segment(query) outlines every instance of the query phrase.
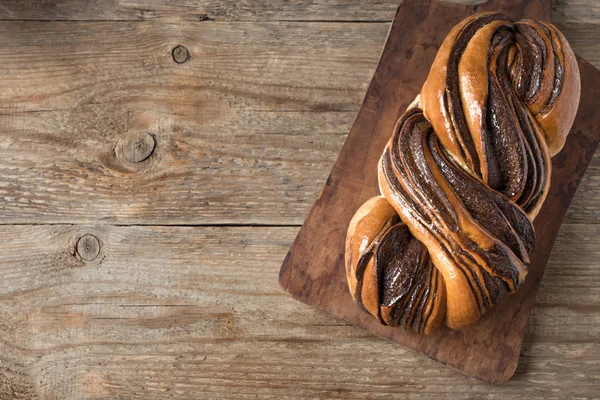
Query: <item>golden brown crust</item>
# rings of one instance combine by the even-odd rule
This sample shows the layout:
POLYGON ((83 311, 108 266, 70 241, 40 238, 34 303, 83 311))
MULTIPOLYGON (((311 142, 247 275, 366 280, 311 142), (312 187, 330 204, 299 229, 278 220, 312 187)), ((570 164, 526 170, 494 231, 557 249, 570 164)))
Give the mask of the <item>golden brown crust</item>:
MULTIPOLYGON (((541 127, 544 133, 551 158, 559 153, 563 147, 576 115, 580 98, 581 85, 578 66, 576 58, 569 44, 560 31, 554 25, 547 23, 542 23, 551 33, 552 41, 552 45, 558 58, 564 69, 563 89, 551 106, 543 107, 535 116, 541 127)), ((553 87, 549 83, 547 87, 553 87)))
POLYGON ((419 110, 415 108, 401 119, 379 165, 379 179, 380 191, 396 210, 414 237, 427 247, 433 263, 444 278, 447 301, 445 324, 454 329, 461 329, 473 323, 489 308, 498 302, 504 295, 515 291, 526 275, 526 266, 529 262, 528 253, 533 246, 533 229, 527 216, 509 200, 493 192, 489 192, 487 186, 470 175, 463 173, 447 159, 435 159, 441 154, 434 140, 426 140, 432 137, 432 129, 419 110), (423 170, 421 174, 410 174, 417 169, 423 170), (512 249, 505 244, 503 240, 511 244, 512 249))
POLYGON ((396 213, 386 200, 381 195, 370 199, 362 205, 354 215, 349 225, 347 235, 345 256, 346 258, 346 273, 350 291, 354 300, 360 302, 369 313, 377 317, 379 314, 378 291, 372 259, 366 267, 366 271, 362 275, 365 281, 363 285, 358 286, 357 271, 357 266, 361 258, 370 247, 375 239, 379 236, 386 225, 396 213))
POLYGON ((376 196, 363 204, 353 218, 349 226, 346 245, 346 270, 349 287, 353 298, 358 305, 386 325, 409 327, 418 332, 431 333, 438 329, 443 323, 446 304, 444 283, 438 271, 433 265, 425 246, 411 235, 406 225, 402 223, 393 207, 382 196, 376 196))
POLYGON ((547 194, 550 179, 551 157, 558 153, 563 146, 575 116, 580 94, 580 82, 576 59, 563 35, 552 24, 526 20, 514 23, 501 14, 485 13, 468 18, 452 29, 440 48, 420 94, 420 106, 447 152, 459 163, 481 179, 492 188, 501 192, 524 208, 533 221, 547 194), (531 168, 537 169, 535 174, 528 173, 531 168))
POLYGON ((513 22, 500 13, 483 13, 467 18, 452 29, 441 46, 420 94, 399 121, 379 163, 378 179, 382 196, 371 199, 361 207, 350 223, 347 240, 346 265, 349 286, 354 300, 384 324, 410 328, 418 332, 432 333, 443 324, 454 329, 461 329, 470 325, 507 295, 515 292, 524 281, 535 239, 532 223, 549 191, 552 158, 563 146, 576 114, 580 92, 580 82, 576 59, 563 35, 552 24, 527 20, 513 22))

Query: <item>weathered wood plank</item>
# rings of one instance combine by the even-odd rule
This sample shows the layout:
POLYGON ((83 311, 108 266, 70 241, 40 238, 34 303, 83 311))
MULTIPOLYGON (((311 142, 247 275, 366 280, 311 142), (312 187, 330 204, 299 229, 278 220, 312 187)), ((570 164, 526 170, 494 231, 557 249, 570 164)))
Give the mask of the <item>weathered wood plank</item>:
MULTIPOLYGON (((75 0, 63 0, 59 2, 28 0, 3 0, 0 4, 0 20, 67 21, 93 21, 104 20, 137 21, 148 20, 213 21, 378 21, 391 22, 395 11, 401 0, 382 0, 378 1, 358 0, 324 0, 302 1, 270 0, 239 1, 235 0, 197 0, 193 2, 182 0, 95 0, 83 2, 75 0)), ((597 24, 600 17, 600 7, 597 2, 586 0, 553 0, 553 20, 559 24, 565 21, 597 24)), ((467 4, 478 4, 483 0, 452 0, 448 2, 467 4)))
POLYGON ((361 92, 378 57, 388 28, 387 24, 291 23, 220 23, 206 24, 86 22, 52 22, 48 23, 24 22, 3 22, 0 27, 3 92, 0 98, 3 113, 31 110, 72 108, 82 104, 93 103, 163 100, 160 92, 150 97, 162 85, 168 90, 181 92, 178 101, 204 99, 206 103, 216 102, 214 106, 268 110, 300 110, 305 111, 352 110, 361 103, 361 92), (191 59, 183 65, 173 61, 170 51, 179 44, 186 46, 191 51, 191 59))
MULTIPOLYGON (((94 0, 82 3, 72 0, 57 2, 40 2, 32 0, 4 0, 0 9, 0 20, 61 21, 140 21, 145 20, 212 21, 295 21, 304 22, 309 21, 374 22, 391 22, 395 11, 401 0, 370 1, 366 0, 318 0, 309 2, 277 0, 261 0, 249 2, 241 2, 234 0, 198 0, 192 3, 184 0, 157 0, 135 1, 113 0, 104 1, 94 0)), ((484 0, 445 0, 452 3, 467 4, 478 4, 484 0)))
POLYGON ((560 397, 567 398, 591 396, 600 390, 600 314, 600 263, 597 256, 600 245, 600 225, 568 224, 563 226, 533 312, 517 375, 505 385, 493 386, 464 376, 440 364, 336 320, 289 298, 277 286, 277 275, 282 260, 296 234, 297 228, 121 227, 102 225, 78 226, 0 226, 0 355, 0 398, 45 399, 103 398, 151 399, 228 398, 287 398, 298 397, 369 398, 392 395, 423 399, 440 396, 501 399, 506 398, 560 397), (79 236, 92 233, 102 243, 99 258, 85 263, 74 250, 79 236))
POLYGON ((400 0, 371 1, 367 0, 320 0, 312 1, 258 0, 248 1, 226 0, 197 0, 192 2, 183 0, 96 0, 81 2, 74 0, 65 0, 58 2, 41 2, 33 0, 4 0, 0 8, 0 19, 9 20, 67 20, 71 21, 90 20, 114 20, 129 21, 152 20, 174 20, 201 21, 211 20, 220 21, 250 21, 281 20, 304 21, 320 20, 333 21, 372 21, 376 20, 391 21, 400 0))
POLYGON ((600 24, 600 3, 592 0, 552 0, 553 10, 552 18, 554 23, 561 25, 567 23, 579 24, 582 23, 596 25, 600 24))
POLYGON ((193 26, 103 23, 6 23, 0 25, 0 85, 0 219, 2 223, 55 222, 80 222, 101 219, 122 223, 190 224, 223 223, 300 224, 326 177, 348 131, 372 73, 387 26, 383 24, 348 24, 342 33, 337 24, 209 24, 193 26), (152 157, 141 163, 129 163, 114 154, 119 142, 142 131, 156 135, 157 147, 152 157), (181 42, 191 51, 191 59, 183 65, 173 62, 170 50, 181 42))
MULTIPOLYGON (((158 24, 136 23, 37 23, 7 22, 0 24, 0 170, 0 223, 85 223, 99 219, 122 224, 301 224, 326 178, 356 114, 381 48, 388 24, 321 23, 315 24, 268 23, 158 24), (115 149, 121 141, 143 132, 156 134, 157 146, 155 154, 143 163, 133 164, 116 156, 115 149), (179 42, 189 47, 192 58, 183 65, 173 62, 170 52, 179 42)), ((570 215, 571 220, 598 220, 595 175, 587 175, 570 215)), ((576 31, 567 31, 576 50, 600 62, 600 49, 592 29, 581 35, 576 31)))
POLYGON ((235 121, 195 126, 188 123, 187 131, 175 135, 153 128, 148 130, 158 133, 157 160, 153 158, 139 167, 121 162, 111 153, 123 133, 110 132, 100 135, 102 127, 115 123, 136 124, 128 119, 128 110, 109 112, 101 105, 82 106, 69 117, 62 112, 43 112, 14 117, 0 127, 2 133, 0 155, 0 223, 55 222, 82 222, 100 219, 122 223, 193 224, 228 223, 257 224, 300 224, 323 183, 348 131, 353 115, 335 112, 314 113, 265 111, 246 113, 237 111, 235 121), (89 129, 69 128, 68 124, 87 125, 89 129), (92 131, 90 136, 79 135, 83 131, 92 131), (99 115, 106 117, 103 122, 98 122, 99 115))

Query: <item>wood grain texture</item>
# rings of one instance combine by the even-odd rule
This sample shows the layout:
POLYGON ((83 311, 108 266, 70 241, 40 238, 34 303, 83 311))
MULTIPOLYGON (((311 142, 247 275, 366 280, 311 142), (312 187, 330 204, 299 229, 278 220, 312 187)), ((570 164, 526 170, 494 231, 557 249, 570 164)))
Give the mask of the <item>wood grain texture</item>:
MULTIPOLYGON (((284 261, 280 275, 281 286, 295 298, 404 346, 420 351, 469 375, 494 383, 507 382, 516 369, 527 320, 559 227, 584 172, 600 140, 600 72, 585 61, 579 61, 582 85, 581 101, 575 122, 562 152, 553 158, 551 188, 535 223, 536 240, 527 279, 517 293, 505 299, 482 317, 476 324, 460 331, 445 328, 429 336, 408 330, 385 326, 357 307, 349 293, 345 276, 344 255, 346 232, 351 218, 360 205, 379 192, 376 175, 380 155, 400 115, 418 92, 428 70, 419 65, 430 65, 441 42, 450 28, 473 12, 473 7, 450 5, 432 1, 423 2, 406 1, 399 9, 391 29, 380 61, 360 111, 326 184, 284 261), (410 41, 405 38, 407 32, 413 33, 410 41)), ((515 19, 526 18, 546 20, 550 15, 549 3, 498 0, 484 4, 479 10, 500 10, 515 19)))
MULTIPOLYGON (((544 276, 528 326, 516 375, 502 387, 475 380, 291 299, 277 287, 277 272, 298 228, 292 227, 172 227, 112 226, 103 224, 245 224, 300 225, 319 193, 356 116, 399 1, 278 1, 62 1, 0 0, 0 200, 0 225, 0 251, 0 399, 45 399, 336 398, 450 398, 529 399, 596 398, 599 391, 600 349, 598 233, 600 154, 594 157, 571 205, 544 276), (115 154, 111 165, 105 158, 125 139, 164 126, 165 142, 158 141, 157 163, 132 167, 115 154), (101 257, 86 263, 75 252, 78 237, 91 233, 101 239, 101 257), (181 65, 173 63, 171 50, 180 43, 191 49, 191 60, 181 65), (89 225, 37 225, 55 222, 89 225)), ((600 68, 598 4, 591 0, 553 1, 553 17, 578 54, 600 68)))
POLYGON ((373 69, 387 26, 379 23, 366 29, 355 23, 340 32, 337 24, 216 24, 188 25, 132 23, 31 23, 13 22, 0 24, 0 83, 4 89, 0 93, 0 222, 4 223, 76 223, 100 220, 118 223, 173 224, 300 224, 342 144, 373 69), (154 153, 140 163, 129 163, 119 146, 140 134, 152 134, 157 142, 154 153), (180 42, 186 45, 192 56, 185 64, 174 63, 171 52, 180 42))
POLYGON ((297 228, 209 227, 118 227, 103 225, 0 226, 0 269, 5 278, 0 284, 0 399, 100 399, 281 398, 372 398, 376 397, 429 398, 583 398, 597 394, 600 360, 598 299, 600 295, 600 263, 581 263, 577 254, 597 255, 600 244, 600 225, 567 224, 557 242, 529 324, 519 367, 514 378, 503 386, 490 385, 461 374, 427 358, 330 317, 288 297, 276 284, 280 263, 297 232, 297 228), (76 257, 75 244, 79 237, 93 232, 102 243, 101 257, 88 263, 76 257))
MULTIPOLYGON (((0 4, 0 20, 9 21, 21 20, 44 21, 166 21, 245 21, 293 21, 304 22, 308 21, 349 22, 391 22, 397 7, 403 1, 391 0, 313 0, 309 1, 267 0, 240 1, 230 0, 91 0, 84 2, 74 0, 48 1, 26 0, 3 0, 0 4)), ((600 5, 596 2, 588 0, 553 0, 552 5, 552 20, 559 25, 585 23, 596 26, 600 17, 600 5)), ((481 4, 484 0, 443 0, 450 3, 465 4, 481 4)))
POLYGON ((41 2, 33 0, 4 0, 0 8, 2 20, 66 20, 70 21, 111 20, 129 21, 152 20, 182 20, 195 22, 202 21, 232 21, 296 20, 359 21, 390 21, 399 2, 392 0, 377 1, 361 0, 350 1, 344 0, 318 0, 314 1, 258 0, 247 1, 225 0, 198 0, 192 1, 176 0, 94 0, 83 2, 75 0, 63 0, 59 2, 41 2))
MULTIPOLYGON (((62 0, 58 2, 30 0, 3 0, 0 6, 0 20, 65 21, 139 21, 158 20, 199 21, 291 21, 390 22, 401 0, 313 0, 309 1, 259 0, 247 1, 225 0, 91 0, 84 2, 73 0, 62 0)), ((553 20, 559 24, 575 22, 597 24, 600 17, 600 4, 589 0, 553 0, 553 20)), ((484 0, 444 0, 451 3, 464 4, 482 4, 484 0)))

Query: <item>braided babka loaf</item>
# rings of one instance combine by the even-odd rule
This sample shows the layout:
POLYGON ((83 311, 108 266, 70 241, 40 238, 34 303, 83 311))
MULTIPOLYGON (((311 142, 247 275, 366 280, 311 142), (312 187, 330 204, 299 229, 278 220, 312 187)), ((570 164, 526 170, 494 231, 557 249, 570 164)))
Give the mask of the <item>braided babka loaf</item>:
POLYGON ((578 108, 580 89, 579 71, 574 54, 561 32, 549 23, 528 20, 512 21, 502 14, 484 13, 468 18, 453 28, 443 42, 419 96, 399 120, 379 162, 378 175, 381 195, 370 199, 360 207, 350 222, 346 243, 346 269, 349 288, 356 303, 386 325, 404 327, 428 334, 445 325, 453 329, 462 329, 472 324, 504 297, 517 291, 527 275, 530 255, 535 245, 535 232, 532 224, 548 192, 551 173, 551 158, 562 149, 578 108))

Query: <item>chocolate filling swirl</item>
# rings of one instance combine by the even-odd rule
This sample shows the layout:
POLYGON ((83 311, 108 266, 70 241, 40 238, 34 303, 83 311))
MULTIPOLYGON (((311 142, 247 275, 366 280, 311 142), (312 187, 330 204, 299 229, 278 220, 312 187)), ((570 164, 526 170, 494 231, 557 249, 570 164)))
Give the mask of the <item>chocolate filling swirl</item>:
POLYGON ((431 333, 443 326, 459 329, 469 326, 506 296, 515 292, 524 281, 535 241, 533 222, 547 194, 551 173, 551 159, 563 146, 578 107, 580 84, 576 58, 561 33, 551 24, 526 20, 514 22, 501 14, 486 13, 473 16, 458 24, 448 35, 441 47, 421 92, 419 101, 400 118, 379 163, 379 179, 381 195, 370 200, 357 211, 347 232, 346 271, 352 296, 361 307, 387 325, 410 328, 418 332, 431 333))

